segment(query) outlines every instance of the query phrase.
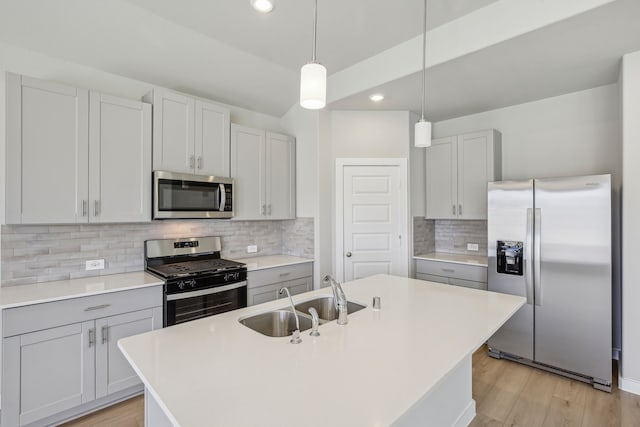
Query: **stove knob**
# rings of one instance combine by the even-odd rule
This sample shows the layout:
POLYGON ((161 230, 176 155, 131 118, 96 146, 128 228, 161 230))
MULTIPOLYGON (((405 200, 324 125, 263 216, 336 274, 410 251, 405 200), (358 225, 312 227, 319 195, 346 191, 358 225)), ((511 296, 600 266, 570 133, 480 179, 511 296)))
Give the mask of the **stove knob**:
POLYGON ((195 280, 191 280, 190 283, 191 288, 195 288, 196 286, 196 282, 195 280))
POLYGON ((185 287, 185 283, 183 281, 179 281, 181 282, 178 282, 178 285, 179 289, 183 290, 185 287))

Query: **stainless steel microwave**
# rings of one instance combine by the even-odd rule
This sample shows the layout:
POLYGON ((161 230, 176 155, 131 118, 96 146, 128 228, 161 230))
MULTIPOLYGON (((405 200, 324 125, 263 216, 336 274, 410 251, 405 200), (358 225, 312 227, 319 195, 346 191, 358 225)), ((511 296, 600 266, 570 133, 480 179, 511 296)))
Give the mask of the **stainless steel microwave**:
POLYGON ((191 219, 214 218, 233 218, 233 179, 224 177, 196 175, 163 171, 153 171, 153 219, 191 219))

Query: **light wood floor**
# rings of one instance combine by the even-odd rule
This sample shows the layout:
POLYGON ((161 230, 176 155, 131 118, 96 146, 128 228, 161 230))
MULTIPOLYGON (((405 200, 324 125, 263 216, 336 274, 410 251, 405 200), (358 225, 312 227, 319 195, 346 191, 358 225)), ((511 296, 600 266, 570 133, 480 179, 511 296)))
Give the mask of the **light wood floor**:
MULTIPOLYGON (((477 415, 471 424, 472 427, 487 426, 547 426, 640 427, 640 396, 618 390, 614 375, 614 386, 611 394, 593 389, 590 385, 504 360, 496 360, 487 356, 485 347, 473 354, 473 397, 476 402, 477 415)), ((140 396, 64 425, 64 427, 142 427, 144 423, 144 398, 140 396)))

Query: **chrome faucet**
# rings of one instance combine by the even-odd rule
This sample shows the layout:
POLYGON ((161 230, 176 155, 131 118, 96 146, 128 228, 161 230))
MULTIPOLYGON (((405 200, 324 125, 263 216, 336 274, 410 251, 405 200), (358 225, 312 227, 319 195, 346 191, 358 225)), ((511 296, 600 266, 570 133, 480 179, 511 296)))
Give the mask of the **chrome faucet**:
POLYGON ((329 282, 332 288, 336 310, 338 311, 337 325, 346 325, 348 322, 347 301, 346 296, 342 288, 340 283, 335 280, 331 275, 327 275, 323 278, 325 282, 329 282))
POLYGON ((297 344, 301 342, 300 333, 299 319, 290 293, 288 287, 282 287, 279 292, 281 295, 286 293, 290 301, 291 309, 294 315, 296 323, 296 329, 293 333, 290 342, 294 344, 297 344))
POLYGON ((309 313, 312 317, 312 329, 309 335, 314 336, 319 336, 320 334, 318 330, 319 324, 319 316, 317 311, 314 307, 310 307, 308 310, 309 313))

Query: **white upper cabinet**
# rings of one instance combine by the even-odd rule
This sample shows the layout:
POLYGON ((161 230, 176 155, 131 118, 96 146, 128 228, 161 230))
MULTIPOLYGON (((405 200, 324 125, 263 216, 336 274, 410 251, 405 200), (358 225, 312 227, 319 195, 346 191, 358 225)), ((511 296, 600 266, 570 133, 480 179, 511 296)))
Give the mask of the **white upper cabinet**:
POLYGON ((157 170, 229 177, 229 137, 230 111, 223 106, 167 90, 159 88, 145 96, 145 100, 154 104, 153 129, 153 170, 157 170))
POLYGON ((10 224, 113 222, 137 222, 150 220, 151 198, 151 116, 150 105, 100 94, 54 83, 7 73, 7 141, 6 222, 10 224))
POLYGON ((230 142, 229 137, 230 117, 229 110, 218 105, 197 100, 195 100, 195 172, 198 174, 229 177, 230 175, 230 142))
POLYGON ((65 223, 86 222, 88 218, 88 177, 88 91, 8 73, 6 77, 7 96, 6 223, 32 224, 37 223, 65 223))
POLYGON ((487 219, 487 182, 501 180, 501 134, 495 130, 487 130, 455 136, 437 139, 432 142, 432 146, 426 149, 426 219, 487 219))
POLYGON ((271 219, 288 219, 295 218, 295 139, 289 136, 270 132, 266 132, 266 162, 267 166, 265 169, 266 175, 265 180, 266 190, 267 216, 271 219))
POLYGON ((234 219, 290 219, 295 218, 295 139, 289 136, 231 124, 231 175, 234 179, 235 190, 234 209, 234 219))
POLYGON ((151 104, 144 103, 91 92, 90 97, 90 153, 89 170, 90 174, 89 203, 90 222, 124 222, 151 221, 151 104))

